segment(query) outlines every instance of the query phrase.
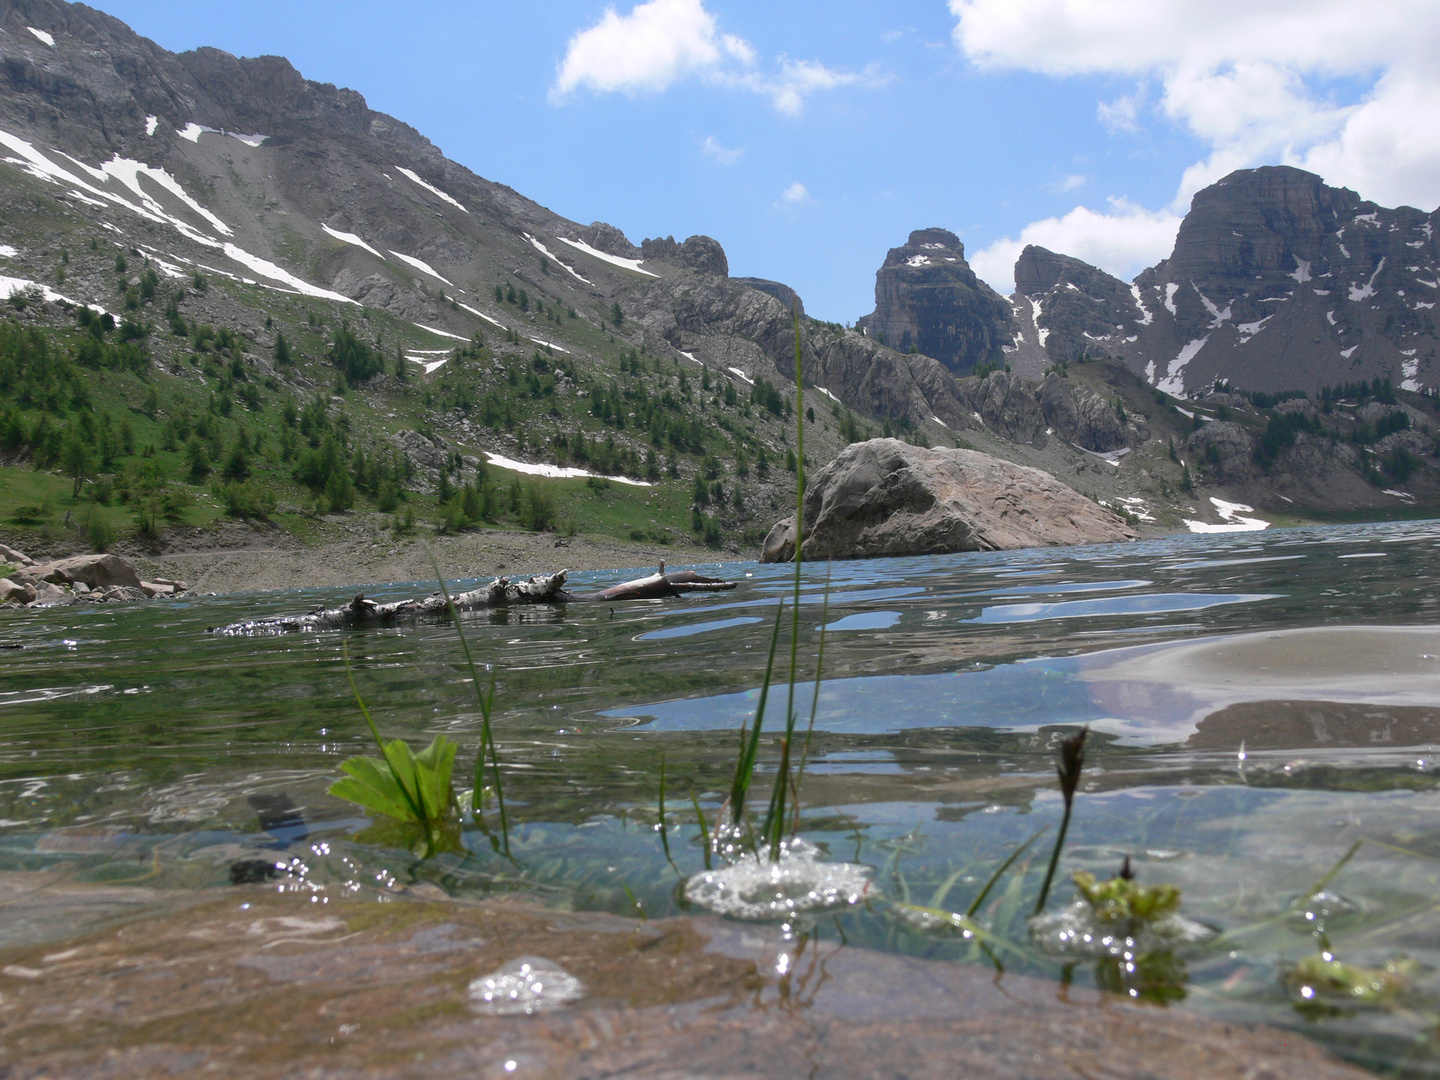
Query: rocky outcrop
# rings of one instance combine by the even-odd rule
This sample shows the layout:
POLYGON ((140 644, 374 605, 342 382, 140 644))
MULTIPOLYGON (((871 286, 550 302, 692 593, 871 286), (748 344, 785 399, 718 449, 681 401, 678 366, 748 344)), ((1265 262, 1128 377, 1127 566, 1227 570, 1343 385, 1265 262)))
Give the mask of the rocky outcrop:
POLYGON ((694 235, 681 244, 676 243, 673 236, 643 240, 640 251, 644 259, 666 262, 701 273, 724 277, 728 276, 728 261, 722 246, 715 239, 702 235, 694 235))
POLYGON ((619 257, 631 259, 640 258, 643 254, 628 239, 622 231, 613 225, 597 221, 579 233, 578 239, 583 242, 600 251, 619 257))
POLYGON ((772 296, 779 300, 789 311, 797 312, 801 318, 805 319, 805 311, 802 299, 791 287, 782 283, 765 279, 750 277, 733 279, 734 280, 772 296))
POLYGON ((983 363, 1003 364, 1003 347, 1010 344, 1015 331, 1009 303, 977 278, 964 257, 964 246, 954 234, 941 228, 912 231, 907 244, 890 250, 876 277, 876 310, 856 324, 870 337, 903 353, 917 352, 938 360, 952 371, 963 374, 983 363))
POLYGON ((133 565, 118 555, 107 553, 103 554, 83 555, 28 567, 17 573, 16 580, 43 581, 58 585, 71 585, 82 583, 90 589, 101 589, 113 586, 140 588, 140 579, 133 565))
MULTIPOLYGON (((803 556, 807 559, 926 555, 978 550, 997 550, 1044 545, 1113 542, 1136 536, 1124 521, 1047 474, 975 451, 922 449, 893 439, 878 439, 851 445, 810 479, 804 499, 803 556)), ((793 517, 775 524, 765 542, 761 561, 782 562, 794 559, 795 525, 793 517)))
POLYGON ((1045 422, 1056 435, 1085 449, 1099 453, 1106 453, 1129 445, 1126 428, 1113 404, 1090 390, 1052 373, 1036 388, 1036 397, 1045 422))
POLYGON ((141 581, 134 566, 122 557, 110 552, 77 556, 40 563, 13 549, 0 545, 5 562, 21 566, 7 578, 0 578, 0 604, 21 605, 38 608, 79 603, 130 602, 164 596, 173 596, 188 591, 188 584, 163 578, 152 582, 141 581))

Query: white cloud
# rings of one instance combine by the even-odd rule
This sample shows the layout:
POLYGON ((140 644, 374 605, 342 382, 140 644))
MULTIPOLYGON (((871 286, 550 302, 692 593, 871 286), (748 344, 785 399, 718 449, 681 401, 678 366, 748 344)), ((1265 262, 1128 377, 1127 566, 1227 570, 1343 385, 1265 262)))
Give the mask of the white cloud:
POLYGON ((744 148, 728 148, 724 146, 713 135, 706 137, 701 148, 703 153, 723 165, 728 166, 736 164, 745 153, 744 148))
POLYGON ((623 17, 609 7, 598 24, 572 37, 551 93, 555 101, 583 86, 595 92, 621 92, 660 91, 689 74, 715 67, 728 56, 745 65, 754 61, 754 50, 739 37, 718 33, 713 16, 705 10, 701 0, 648 0, 623 17))
POLYGON ((755 72, 723 77, 721 81, 768 96, 777 111, 790 116, 799 115, 803 110, 805 99, 812 93, 850 85, 879 86, 889 81, 889 77, 883 74, 873 64, 860 73, 831 69, 816 61, 794 61, 782 58, 778 74, 771 76, 755 72))
POLYGON ((1112 102, 1097 102, 1097 119, 1111 134, 1139 131, 1138 117, 1143 101, 1143 87, 1135 93, 1123 96, 1112 102))
POLYGON ((1088 179, 1085 175, 1071 173, 1047 185, 1050 190, 1057 193, 1062 193, 1075 190, 1085 185, 1088 179))
MULTIPOLYGON (((1181 210, 1195 190, 1235 168, 1281 162, 1319 171, 1330 183, 1354 187, 1364 196, 1387 204, 1408 203, 1428 209, 1440 204, 1440 126, 1435 123, 1440 92, 1440 5, 1431 0, 1391 0, 1361 7, 1352 0, 990 0, 948 0, 958 21, 953 35, 960 49, 981 68, 1026 70, 1055 76, 1128 74, 1160 83, 1159 109, 1208 145, 1209 156, 1186 171, 1172 207, 1181 210), (1339 78, 1358 81, 1365 89, 1357 103, 1339 106, 1326 95, 1324 81, 1339 78)), ((1141 101, 1124 98, 1098 107, 1100 122, 1120 129, 1137 122, 1141 101)))
POLYGON ((768 97, 777 111, 790 116, 800 115, 810 94, 849 85, 878 86, 889 80, 872 66, 858 73, 830 68, 817 61, 780 59, 772 75, 756 70, 757 52, 742 37, 719 32, 714 16, 706 10, 702 0, 648 0, 624 16, 608 7, 598 24, 573 36, 549 94, 552 104, 560 104, 581 87, 596 93, 624 93, 659 92, 692 75, 714 85, 746 90, 768 97))
POLYGON ((1170 255, 1182 216, 1169 210, 1151 211, 1123 199, 1111 198, 1108 211, 1101 212, 1078 206, 1062 217, 1054 217, 1028 224, 1017 238, 1006 237, 973 254, 969 260, 977 275, 1005 295, 1014 291, 1013 272, 1016 259, 1028 243, 1079 258, 1129 282, 1140 270, 1170 255))
POLYGON ((810 201, 810 195, 806 186, 801 182, 795 181, 785 189, 781 196, 784 202, 791 205, 798 205, 810 201))

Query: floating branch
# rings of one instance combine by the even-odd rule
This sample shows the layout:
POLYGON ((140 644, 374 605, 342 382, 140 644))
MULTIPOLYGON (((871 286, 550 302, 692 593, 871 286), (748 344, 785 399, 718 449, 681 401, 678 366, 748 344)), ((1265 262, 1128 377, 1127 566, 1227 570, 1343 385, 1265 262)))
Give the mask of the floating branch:
MULTIPOLYGON (((656 573, 590 593, 572 593, 564 588, 569 570, 518 580, 500 577, 479 588, 457 594, 450 599, 458 612, 526 605, 672 598, 694 592, 732 591, 737 583, 701 575, 693 571, 666 572, 662 562, 656 573)), ((432 616, 446 617, 448 599, 440 592, 425 598, 378 603, 360 594, 344 606, 315 610, 303 615, 246 621, 212 628, 207 632, 228 636, 283 633, 365 626, 380 626, 432 616)))

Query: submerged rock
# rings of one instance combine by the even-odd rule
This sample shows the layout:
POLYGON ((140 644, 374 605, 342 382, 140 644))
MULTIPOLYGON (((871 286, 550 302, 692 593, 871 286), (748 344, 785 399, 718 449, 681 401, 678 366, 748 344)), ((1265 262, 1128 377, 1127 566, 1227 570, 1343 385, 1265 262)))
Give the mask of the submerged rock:
MULTIPOLYGON (((906 556, 1064 544, 1100 543, 1131 539, 1137 535, 1123 520, 1042 471, 1013 464, 977 451, 918 448, 894 439, 878 439, 851 445, 808 482, 804 506, 805 559, 906 556)), ((794 557, 794 517, 777 523, 766 538, 762 554, 763 562, 788 562, 794 557)))
POLYGON ((710 917, 639 921, 599 913, 563 912, 511 900, 447 904, 388 894, 386 903, 314 892, 259 882, 216 902, 137 887, 78 886, 60 877, 0 875, 22 905, 73 914, 89 895, 90 929, 65 941, 10 946, 3 957, 6 1022, 0 1049, 26 1075, 107 1078, 213 1074, 241 1078, 324 1076, 420 1080, 427 1077, 746 1077, 909 1078, 1145 1077, 1193 1080, 1358 1080, 1370 1074, 1336 1060, 1294 1033, 1220 1023, 1176 1009, 1137 1008, 1117 996, 1008 973, 1001 980, 989 966, 923 960, 710 917), (138 905, 155 905, 151 918, 136 918, 138 905))

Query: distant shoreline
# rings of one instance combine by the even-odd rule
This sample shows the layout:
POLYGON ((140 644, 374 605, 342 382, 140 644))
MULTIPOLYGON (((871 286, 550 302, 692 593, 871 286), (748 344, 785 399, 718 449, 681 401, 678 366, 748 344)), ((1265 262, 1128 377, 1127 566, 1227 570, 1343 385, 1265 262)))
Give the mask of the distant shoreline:
POLYGON ((160 553, 124 552, 143 574, 185 581, 195 593, 224 593, 313 588, 369 588, 394 582, 433 581, 435 561, 447 579, 525 576, 566 568, 576 571, 603 570, 653 570, 662 559, 672 566, 741 561, 743 554, 691 546, 630 543, 604 537, 563 537, 556 534, 490 529, 439 536, 424 531, 399 537, 361 523, 343 525, 336 536, 308 544, 278 530, 268 536, 255 530, 227 530, 213 537, 213 547, 176 542, 160 553))

